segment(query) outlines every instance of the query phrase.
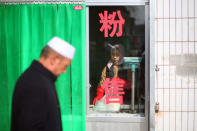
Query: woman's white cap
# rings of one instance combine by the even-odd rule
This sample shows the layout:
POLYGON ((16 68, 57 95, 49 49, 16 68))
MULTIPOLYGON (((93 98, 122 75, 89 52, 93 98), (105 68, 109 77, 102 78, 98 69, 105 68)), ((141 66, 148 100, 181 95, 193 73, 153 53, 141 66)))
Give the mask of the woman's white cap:
POLYGON ((75 49, 72 45, 65 41, 57 37, 53 37, 48 43, 47 45, 55 51, 61 55, 67 58, 72 59, 73 59, 75 53, 75 49))

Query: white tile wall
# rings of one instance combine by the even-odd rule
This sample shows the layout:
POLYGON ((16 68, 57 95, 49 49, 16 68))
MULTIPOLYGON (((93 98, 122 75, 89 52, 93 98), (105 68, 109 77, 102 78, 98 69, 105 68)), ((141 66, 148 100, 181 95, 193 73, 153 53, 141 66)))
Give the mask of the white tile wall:
MULTIPOLYGON (((194 131, 196 131, 197 129, 197 125, 195 122, 194 124, 194 131)), ((197 118, 197 113, 195 111, 195 116, 194 121, 196 122, 197 118)))
MULTIPOLYGON (((158 20, 156 18, 155 23, 155 38, 154 36, 155 40, 155 41, 159 41, 157 40, 158 38, 158 31, 156 30, 158 30, 157 26, 158 24, 158 20)), ((155 17, 156 17, 156 16, 155 15, 155 17)))
MULTIPOLYGON (((195 45, 194 44, 196 43, 192 42, 189 42, 189 53, 190 55, 194 55, 195 53, 194 54, 195 49, 195 45)), ((194 56, 194 58, 195 58, 195 57, 194 56)), ((194 61, 194 60, 193 59, 193 61, 194 61)))
POLYGON ((170 84, 169 77, 169 66, 164 66, 164 77, 163 75, 164 80, 162 81, 164 81, 163 86, 164 89, 169 89, 169 82, 170 84))
POLYGON ((190 72, 189 81, 188 85, 189 83, 189 88, 192 89, 196 88, 195 87, 195 75, 191 73, 190 72))
POLYGON ((194 25, 194 21, 196 20, 192 19, 189 19, 189 41, 194 41, 194 36, 195 38, 194 33, 195 30, 194 25))
POLYGON ((196 0, 188 0, 189 6, 189 17, 194 17, 194 5, 195 7, 194 1, 196 0))
POLYGON ((182 99, 181 97, 182 105, 182 111, 187 111, 188 109, 188 90, 186 89, 182 89, 182 99))
MULTIPOLYGON (((182 47, 183 49, 182 44, 181 42, 176 42, 176 55, 182 55, 182 47)), ((177 38, 177 37, 176 36, 176 38, 177 38)), ((178 41, 178 40, 177 39, 177 41, 178 41)))
POLYGON ((188 41, 188 28, 189 20, 187 19, 182 19, 182 40, 184 41, 188 41))
POLYGON ((180 126, 176 126, 176 131, 183 131, 181 130, 182 126, 182 122, 181 124, 182 119, 181 121, 182 115, 182 113, 180 112, 174 112, 176 113, 175 116, 176 121, 176 125, 178 125, 180 126))
POLYGON ((163 36, 164 34, 164 39, 162 40, 167 41, 169 41, 169 32, 170 34, 169 30, 170 26, 169 28, 169 19, 164 19, 163 25, 164 23, 164 28, 161 30, 164 32, 163 36))
POLYGON ((169 0, 165 0, 162 2, 164 2, 163 6, 164 8, 164 16, 162 17, 166 18, 169 18, 169 10, 170 12, 169 5, 169 0))
POLYGON ((176 31, 175 33, 176 28, 175 23, 176 25, 175 21, 176 23, 175 19, 170 19, 170 41, 175 41, 175 35, 176 31))
POLYGON ((182 131, 187 131, 188 129, 188 113, 186 112, 182 112, 182 119, 181 117, 182 122, 181 123, 182 127, 182 131))
POLYGON ((163 11, 164 13, 163 6, 163 2, 166 0, 157 0, 157 6, 159 7, 155 7, 159 10, 157 12, 158 16, 157 17, 159 18, 163 18, 163 11))
POLYGON ((188 115, 188 131, 194 131, 194 123, 195 125, 194 120, 194 112, 189 112, 188 115))
MULTIPOLYGON (((156 89, 155 94, 155 99, 158 95, 158 89, 156 89)), ((156 78, 155 76, 155 81, 157 81, 156 78)), ((155 75, 156 77, 156 72, 155 75)), ((157 99, 156 101, 158 101, 157 99)), ((157 84, 156 83, 156 85, 157 85, 157 84)))
POLYGON ((176 41, 181 41, 182 39, 182 23, 181 19, 176 19, 176 34, 175 32, 176 36, 175 40, 176 38, 176 41))
MULTIPOLYGON (((155 62, 158 66, 158 45, 159 44, 155 43, 155 50, 156 48, 155 53, 155 62)), ((155 41, 156 41, 156 40, 155 39, 155 41)))
MULTIPOLYGON (((197 53, 197 42, 195 42, 195 49, 194 50, 196 56, 197 53)), ((197 30, 195 31, 197 32, 197 30)), ((196 20, 196 22, 197 22, 197 21, 196 20)), ((195 41, 196 41, 196 40, 195 39, 195 41)), ((197 33, 196 33, 196 34, 197 34, 197 33)))
POLYGON ((164 80, 163 76, 164 68, 161 66, 159 66, 160 70, 158 73, 158 77, 159 75, 158 80, 158 86, 155 88, 160 88, 158 89, 163 88, 164 88, 164 82, 163 78, 164 80))
MULTIPOLYGON (((195 101, 194 105, 195 107, 195 111, 197 111, 197 89, 195 89, 195 101)), ((197 117, 195 117, 196 119, 197 121, 197 117)), ((197 115, 197 112, 196 113, 197 115)))
MULTIPOLYGON (((188 87, 188 73, 186 72, 182 78, 182 87, 183 89, 187 89, 188 87)), ((186 92, 186 91, 185 90, 185 92, 186 92)))
MULTIPOLYGON (((163 93, 164 91, 164 111, 169 111, 169 99, 170 101, 169 94, 169 89, 164 89, 163 93)), ((169 120, 168 119, 168 121, 169 121, 169 120)))
POLYGON ((164 117, 163 115, 164 119, 164 125, 163 130, 166 131, 170 131, 170 126, 169 123, 170 125, 169 120, 170 116, 169 118, 169 112, 164 112, 164 117))
POLYGON ((194 3, 195 7, 194 8, 195 10, 195 17, 197 17, 197 1, 195 0, 194 1, 195 5, 194 3))
MULTIPOLYGON (((195 36, 195 41, 197 41, 197 18, 195 18, 194 26, 195 28, 194 27, 195 30, 195 34, 194 32, 195 36)), ((195 7, 197 8, 197 6, 195 7)), ((196 3, 197 3, 197 2, 196 1, 196 3)), ((196 10, 197 10, 197 9, 196 9, 196 10)))
POLYGON ((163 123, 163 119, 160 119, 165 115, 162 113, 156 114, 156 115, 155 119, 156 117, 155 124, 155 130, 158 131, 163 131, 163 126, 164 128, 163 123))
POLYGON ((154 99, 160 103, 160 111, 156 116, 156 131, 197 131, 197 0, 156 0, 156 18, 160 18, 155 20, 155 38, 155 54, 158 56, 155 56, 155 60, 161 71, 156 72, 156 95, 156 99, 154 99))
POLYGON ((175 99, 176 101, 176 96, 175 92, 176 94, 175 89, 170 89, 170 97, 169 95, 170 100, 170 104, 168 105, 170 105, 169 110, 171 111, 175 111, 176 109, 175 105, 176 103, 175 99))
POLYGON ((188 43, 190 42, 183 42, 182 44, 182 48, 183 52, 182 53, 183 55, 187 55, 189 53, 188 50, 189 48, 188 43))
POLYGON ((182 109, 182 90, 181 89, 177 89, 176 92, 176 111, 181 111, 182 109))
POLYGON ((160 104, 159 108, 162 112, 164 110, 163 97, 164 99, 163 95, 164 97, 163 90, 162 89, 158 89, 157 93, 158 91, 158 96, 160 97, 155 97, 157 98, 155 99, 159 101, 159 106, 160 104))
MULTIPOLYGON (((177 18, 180 18, 182 15, 181 11, 182 12, 181 6, 182 8, 182 5, 181 0, 176 0, 176 8, 175 6, 176 10, 175 8, 176 12, 177 13, 175 13, 177 18)), ((172 12, 173 12, 173 11, 172 10, 172 12)))
POLYGON ((182 88, 182 77, 178 75, 176 75, 176 79, 175 84, 176 82, 176 88, 178 89, 182 88))
POLYGON ((176 77, 174 76, 176 76, 175 72, 176 68, 176 66, 170 66, 170 87, 171 89, 175 89, 176 88, 176 84, 175 81, 176 77))
MULTIPOLYGON (((169 50, 169 42, 166 42, 163 44, 163 48, 164 48, 164 56, 163 57, 164 59, 163 61, 164 61, 164 63, 165 65, 169 65, 169 54, 170 54, 170 50, 169 50)), ((168 33, 168 36, 169 36, 169 33, 168 33)), ((169 40, 166 40, 166 41, 169 41, 169 40)), ((167 76, 166 74, 165 76, 167 76)), ((167 34, 167 33, 166 33, 167 34)), ((168 37, 169 38, 169 37, 168 37)), ((169 70, 169 69, 168 70, 169 70)), ((169 71, 168 71, 169 72, 169 71)), ((169 73, 168 74, 169 74, 169 73)))
POLYGON ((170 126, 169 124, 170 128, 170 131, 175 131, 176 125, 175 127, 176 123, 175 125, 176 120, 175 117, 175 112, 170 112, 170 116, 169 120, 170 126))
POLYGON ((170 18, 175 18, 176 12, 175 11, 176 7, 175 9, 176 5, 176 3, 174 3, 178 0, 171 0, 169 1, 170 7, 170 11, 169 9, 170 14, 170 18))
MULTIPOLYGON (((182 11, 182 17, 188 17, 188 0, 182 0, 182 8, 181 13, 182 11)), ((180 0, 176 0, 178 1, 180 0)))
POLYGON ((163 60, 164 60, 163 53, 164 47, 163 49, 163 45, 164 44, 160 43, 155 44, 159 47, 157 47, 158 49, 157 48, 158 52, 157 50, 158 53, 158 65, 160 65, 164 63, 163 60))
MULTIPOLYGON (((170 50, 170 56, 172 56, 176 55, 176 43, 174 42, 170 42, 170 46, 169 44, 170 48, 169 52, 170 50)), ((169 60, 171 59, 173 58, 169 58, 169 60)), ((175 41, 174 39, 173 41, 175 41)))
POLYGON ((156 30, 158 30, 157 33, 158 35, 157 40, 159 41, 163 41, 163 32, 164 34, 163 29, 163 25, 164 27, 163 22, 165 20, 159 19, 157 21, 158 26, 157 24, 158 29, 156 30))
POLYGON ((194 89, 189 89, 189 90, 188 94, 189 92, 188 98, 189 96, 188 101, 188 111, 194 111, 194 92, 195 94, 194 89))
POLYGON ((158 10, 157 12, 158 8, 157 10, 158 6, 157 7, 158 4, 158 0, 154 2, 155 6, 154 10, 155 8, 155 18, 159 17, 158 16, 158 10))

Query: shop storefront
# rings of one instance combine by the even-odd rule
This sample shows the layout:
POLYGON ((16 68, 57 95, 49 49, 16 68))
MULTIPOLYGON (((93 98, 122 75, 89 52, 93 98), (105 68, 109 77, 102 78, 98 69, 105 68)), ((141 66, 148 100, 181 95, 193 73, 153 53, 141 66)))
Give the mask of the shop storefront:
MULTIPOLYGON (((150 78, 150 64, 154 61, 150 59, 151 54, 150 53, 150 20, 150 8, 149 1, 121 1, 123 2, 115 1, 88 1, 86 9, 86 73, 86 130, 90 131, 93 130, 115 131, 126 130, 146 131, 150 130, 149 121, 150 123, 150 94, 150 83, 153 82, 150 78), (110 66, 110 61, 112 56, 113 50, 116 46, 120 46, 120 56, 118 77, 126 83, 122 86, 123 92, 119 91, 119 93, 113 93, 115 87, 107 86, 109 87, 102 87, 106 81, 102 79, 110 75, 110 68, 113 70, 110 66), (109 89, 111 93, 102 93, 102 88, 109 89)), ((113 79, 111 79, 111 80, 113 84, 113 79)))
POLYGON ((15 82, 20 74, 28 67, 33 59, 39 59, 39 53, 49 39, 55 35, 60 37, 73 44, 76 48, 76 55, 71 65, 67 70, 67 73, 59 78, 56 84, 61 108, 63 130, 77 131, 81 130, 92 131, 124 131, 128 130, 133 131, 154 131, 154 67, 154 49, 153 42, 154 34, 153 13, 154 15, 153 1, 143 0, 111 0, 63 1, 59 2, 49 1, 7 1, 2 1, 0 7, 0 16, 2 19, 0 26, 0 37, 1 61, 0 65, 2 69, 0 73, 1 80, 0 84, 2 101, 0 105, 2 107, 0 113, 5 119, 0 124, 0 130, 8 131, 10 127, 10 117, 12 94, 14 88, 15 82))

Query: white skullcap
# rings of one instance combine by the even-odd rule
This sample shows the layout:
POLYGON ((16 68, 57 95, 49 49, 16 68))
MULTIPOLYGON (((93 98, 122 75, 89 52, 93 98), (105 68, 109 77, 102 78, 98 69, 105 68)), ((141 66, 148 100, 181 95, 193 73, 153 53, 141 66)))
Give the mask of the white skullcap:
POLYGON ((48 43, 47 45, 55 51, 61 55, 67 58, 72 59, 73 59, 75 53, 75 49, 72 45, 65 41, 57 37, 53 37, 48 43))

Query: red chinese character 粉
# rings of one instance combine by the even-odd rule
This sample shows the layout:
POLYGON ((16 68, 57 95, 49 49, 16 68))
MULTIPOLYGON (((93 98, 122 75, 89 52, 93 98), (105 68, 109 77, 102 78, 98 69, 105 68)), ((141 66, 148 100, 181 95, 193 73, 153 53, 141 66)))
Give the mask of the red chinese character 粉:
POLYGON ((117 13, 119 20, 115 20, 116 14, 116 12, 112 12, 114 13, 108 15, 108 11, 104 11, 104 15, 101 13, 99 13, 100 20, 100 24, 101 23, 103 24, 100 29, 101 32, 105 31, 104 32, 104 37, 108 37, 108 31, 110 30, 112 29, 112 30, 110 34, 110 37, 112 37, 116 34, 117 38, 118 37, 122 36, 122 27, 125 22, 125 21, 121 14, 120 10, 118 10, 117 13), (119 26, 118 33, 115 32, 117 32, 117 26, 118 28, 119 26), (112 28, 112 24, 113 25, 113 29, 112 28))

